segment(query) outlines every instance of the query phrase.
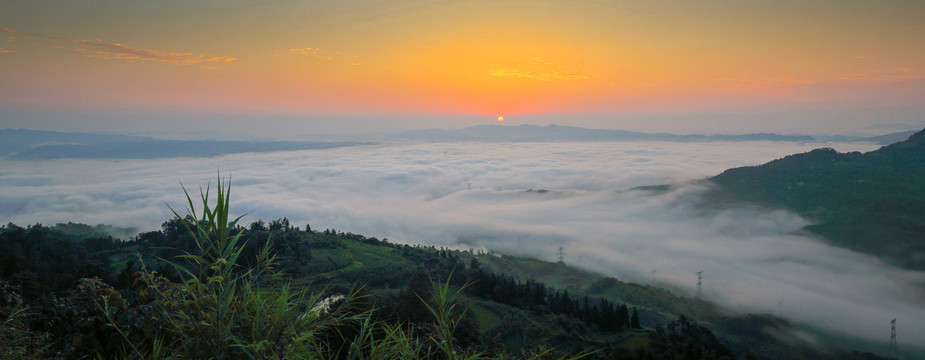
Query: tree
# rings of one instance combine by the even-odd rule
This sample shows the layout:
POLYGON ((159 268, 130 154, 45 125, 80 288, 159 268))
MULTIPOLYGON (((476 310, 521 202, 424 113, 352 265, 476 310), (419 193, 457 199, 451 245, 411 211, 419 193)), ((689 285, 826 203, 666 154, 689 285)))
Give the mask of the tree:
POLYGON ((640 323, 637 309, 634 307, 632 311, 632 313, 630 323, 630 327, 636 329, 641 329, 641 327, 640 323))

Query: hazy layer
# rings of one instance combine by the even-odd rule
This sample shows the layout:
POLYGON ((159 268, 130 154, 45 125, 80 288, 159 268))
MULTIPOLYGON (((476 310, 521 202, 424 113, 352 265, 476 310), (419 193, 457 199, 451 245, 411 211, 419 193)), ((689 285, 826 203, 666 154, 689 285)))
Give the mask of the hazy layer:
MULTIPOLYGON (((925 332, 925 312, 922 299, 925 275, 885 265, 873 258, 832 247, 792 233, 808 223, 792 213, 751 208, 708 210, 695 206, 704 186, 691 182, 733 167, 758 164, 793 153, 807 151, 821 145, 770 142, 700 143, 638 142, 603 142, 599 143, 450 143, 376 146, 185 159, 130 161, 68 160, 32 162, 0 160, 0 219, 22 225, 38 222, 49 224, 69 221, 155 229, 171 215, 165 204, 184 207, 178 180, 192 189, 214 180, 217 170, 233 178, 232 212, 249 214, 244 221, 288 217, 295 226, 310 223, 315 230, 331 228, 404 242, 459 247, 481 247, 553 260, 557 246, 565 247, 567 261, 623 279, 669 285, 694 295, 697 271, 704 271, 704 296, 740 310, 770 312, 795 320, 884 342, 890 319, 898 318, 902 328, 899 343, 913 344, 912 334, 925 332), (673 189, 659 193, 631 190, 635 186, 674 183, 673 189), (529 188, 550 190, 546 192, 526 192, 529 188)), ((839 144, 837 150, 872 150, 874 146, 839 144)))

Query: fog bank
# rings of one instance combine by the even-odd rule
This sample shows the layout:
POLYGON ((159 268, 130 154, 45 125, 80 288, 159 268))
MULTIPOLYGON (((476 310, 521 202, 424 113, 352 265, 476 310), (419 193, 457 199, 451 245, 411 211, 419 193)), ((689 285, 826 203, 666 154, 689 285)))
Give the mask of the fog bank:
POLYGON ((793 213, 747 207, 711 210, 696 205, 707 184, 696 181, 732 167, 753 165, 825 145, 842 151, 875 149, 871 144, 807 144, 771 142, 699 143, 645 142, 558 143, 465 143, 393 144, 317 150, 231 155, 221 157, 126 161, 80 160, 20 161, 0 160, 0 220, 19 224, 68 222, 101 223, 152 231, 171 216, 166 204, 182 209, 184 201, 179 182, 191 189, 214 181, 217 171, 232 178, 232 213, 248 213, 244 222, 287 217, 292 224, 317 230, 331 228, 408 243, 458 247, 478 247, 552 260, 559 245, 566 249, 566 261, 625 280, 669 285, 691 296, 696 290, 696 271, 704 271, 704 296, 741 311, 769 312, 797 321, 880 341, 889 333, 889 319, 900 318, 900 344, 916 344, 912 334, 925 333, 925 274, 898 269, 867 256, 832 247, 795 233, 808 222, 793 213), (675 184, 664 191, 641 191, 633 187, 659 184, 675 184))

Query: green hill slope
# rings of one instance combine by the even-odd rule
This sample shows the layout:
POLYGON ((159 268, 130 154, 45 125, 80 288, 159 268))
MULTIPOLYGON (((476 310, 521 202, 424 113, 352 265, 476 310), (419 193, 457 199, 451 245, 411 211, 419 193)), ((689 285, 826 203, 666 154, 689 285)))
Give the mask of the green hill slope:
MULTIPOLYGON (((328 295, 347 292, 359 286, 367 299, 356 304, 358 314, 371 313, 374 320, 393 326, 406 326, 426 337, 429 319, 416 294, 427 293, 426 278, 446 279, 455 287, 465 286, 458 302, 471 311, 454 334, 463 349, 498 355, 530 348, 547 347, 564 354, 590 349, 600 350, 589 358, 678 358, 688 352, 697 359, 743 358, 838 359, 877 358, 868 353, 821 350, 791 343, 772 334, 811 332, 824 339, 825 335, 768 315, 733 315, 710 303, 678 296, 659 288, 624 282, 561 264, 520 257, 481 254, 428 247, 396 244, 355 234, 326 230, 321 232, 297 229, 283 219, 265 223, 260 220, 240 229, 244 243, 240 263, 244 270, 267 241, 278 256, 279 267, 294 287, 328 295), (638 310, 639 327, 632 326, 630 313, 638 310)), ((137 289, 138 253, 149 268, 170 276, 170 267, 157 259, 170 259, 196 246, 175 219, 164 223, 163 230, 144 233, 130 241, 117 241, 99 234, 86 238, 74 238, 51 227, 36 225, 24 228, 10 224, 0 228, 0 254, 4 254, 0 284, 22 289, 33 314, 30 331, 47 334, 49 349, 74 356, 104 352, 100 338, 87 335, 88 317, 94 307, 87 308, 80 278, 96 277, 116 288, 125 299, 137 299, 137 289), (46 278, 59 280, 53 283, 40 282, 46 278), (55 268, 41 264, 56 263, 55 268)), ((849 339, 828 339, 831 348, 880 349, 849 339)), ((149 320, 135 310, 125 319, 133 324, 146 324, 149 320)), ((95 319, 100 335, 110 331, 95 319)), ((141 340, 147 333, 134 333, 141 340)), ((0 293, 11 294, 1 286, 0 293)))
POLYGON ((908 140, 890 145, 868 153, 840 153, 827 148, 789 156, 759 166, 730 169, 710 179, 718 187, 708 196, 714 202, 745 201, 767 206, 788 209, 816 222, 805 229, 819 235, 834 245, 876 255, 891 263, 910 269, 925 270, 925 129, 911 136, 908 140))

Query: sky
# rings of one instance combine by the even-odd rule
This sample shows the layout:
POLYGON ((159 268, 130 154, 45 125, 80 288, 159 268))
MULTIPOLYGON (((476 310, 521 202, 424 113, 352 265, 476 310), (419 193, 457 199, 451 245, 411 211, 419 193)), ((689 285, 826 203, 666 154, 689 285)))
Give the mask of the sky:
POLYGON ((257 1, 253 0, 86 0, 82 1, 0 0, 0 126, 72 131, 157 132, 230 132, 270 136, 316 133, 385 132, 424 128, 457 128, 493 122, 501 115, 506 123, 543 125, 552 123, 597 128, 684 133, 740 133, 879 134, 923 127, 925 88, 925 3, 918 1, 720 1, 472 0, 468 1, 376 0, 257 1))
MULTIPOLYGON (((793 0, 765 1, 442 0, 158 0, 0 0, 0 128, 137 133, 164 136, 294 138, 302 135, 379 133, 426 128, 459 128, 483 124, 552 124, 637 131, 683 133, 879 134, 925 128, 925 1, 793 0)), ((214 179, 216 167, 233 177, 235 213, 248 213, 246 220, 279 218, 410 243, 486 248, 552 259, 558 245, 568 248, 569 262, 622 278, 692 292, 696 271, 704 270, 706 297, 737 310, 767 312, 880 341, 887 320, 900 317, 905 334, 925 333, 923 273, 900 270, 870 257, 834 248, 794 232, 808 222, 792 213, 749 208, 707 211, 696 205, 704 186, 694 181, 736 166, 753 165, 822 145, 795 143, 668 143, 618 142, 610 143, 483 143, 389 144, 311 151, 234 155, 202 159, 0 161, 0 218, 23 225, 69 221, 154 229, 171 215, 165 204, 183 206, 178 181, 193 187, 214 179), (643 194, 630 188, 661 183, 677 184, 666 194, 643 194), (549 194, 525 193, 526 188, 549 188, 549 194)), ((918 339, 903 334, 898 341, 912 346, 918 339)))
MULTIPOLYGON (((18 224, 73 222, 133 227, 138 231, 154 230, 172 216, 167 206, 182 210, 185 202, 179 182, 192 191, 215 181, 217 168, 232 180, 231 214, 244 214, 243 223, 287 217, 295 227, 310 224, 313 230, 335 229, 399 243, 482 249, 555 261, 557 247, 565 248, 565 262, 623 280, 667 288, 680 296, 691 297, 696 293, 696 271, 703 271, 703 291, 705 298, 741 312, 771 313, 799 324, 809 324, 887 344, 890 319, 898 318, 898 340, 902 348, 922 347, 920 334, 925 333, 925 273, 898 269, 870 256, 832 247, 797 231, 810 222, 791 212, 744 206, 716 209, 697 202, 707 185, 697 181, 732 167, 754 165, 823 145, 791 142, 653 142, 461 143, 389 144, 201 158, 176 158, 126 161, 79 159, 36 161, 0 160, 0 218, 18 224), (652 184, 673 184, 670 191, 653 193, 631 189, 652 184)), ((870 151, 875 145, 826 143, 840 151, 870 151)))

